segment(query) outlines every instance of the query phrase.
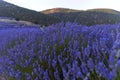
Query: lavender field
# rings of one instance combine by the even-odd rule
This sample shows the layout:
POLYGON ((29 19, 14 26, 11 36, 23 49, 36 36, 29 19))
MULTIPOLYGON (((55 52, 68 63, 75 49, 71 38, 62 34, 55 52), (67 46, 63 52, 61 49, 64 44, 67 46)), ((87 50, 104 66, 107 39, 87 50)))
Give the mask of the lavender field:
POLYGON ((64 24, 60 23, 59 24, 48 26, 50 27, 39 28, 41 27, 20 27, 20 26, 11 28, 13 27, 0 28, 0 80, 119 80, 120 78, 120 24, 108 25, 100 25, 92 26, 86 27, 88 26, 79 25, 75 23, 68 23, 64 24))

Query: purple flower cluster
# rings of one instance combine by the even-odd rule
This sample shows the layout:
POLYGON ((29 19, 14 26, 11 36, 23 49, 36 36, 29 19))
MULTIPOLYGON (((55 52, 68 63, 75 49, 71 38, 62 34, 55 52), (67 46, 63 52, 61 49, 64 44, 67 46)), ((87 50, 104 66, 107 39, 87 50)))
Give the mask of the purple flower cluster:
POLYGON ((8 76, 8 78, 15 80, 109 80, 120 79, 118 73, 120 73, 120 62, 119 58, 120 44, 119 40, 120 38, 120 26, 119 24, 113 25, 98 25, 89 27, 80 25, 73 23, 68 23, 64 24, 60 23, 59 24, 48 26, 50 27, 44 28, 36 28, 38 27, 32 28, 12 28, 0 29, 0 60, 0 75, 4 75, 8 76))

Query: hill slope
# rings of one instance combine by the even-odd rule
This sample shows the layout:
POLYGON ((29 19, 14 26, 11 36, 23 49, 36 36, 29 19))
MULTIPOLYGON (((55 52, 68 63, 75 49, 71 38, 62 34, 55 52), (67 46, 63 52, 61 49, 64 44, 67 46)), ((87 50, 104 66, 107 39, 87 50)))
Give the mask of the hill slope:
POLYGON ((89 9, 86 11, 90 11, 101 12, 113 14, 120 14, 120 12, 112 9, 102 8, 99 8, 95 9, 89 9))
POLYGON ((43 10, 42 13, 47 14, 55 13, 62 12, 68 12, 66 13, 73 12, 77 12, 81 10, 77 10, 66 8, 54 8, 52 9, 43 10))
POLYGON ((34 23, 43 25, 47 25, 59 22, 59 20, 53 17, 51 17, 49 16, 35 11, 26 9, 21 7, 19 7, 15 5, 8 3, 4 1, 0 0, 0 17, 11 17, 16 19, 19 20, 29 21, 34 23))
POLYGON ((59 19, 64 22, 70 21, 71 22, 77 22, 77 23, 89 26, 99 24, 111 24, 120 23, 120 13, 117 11, 110 9, 93 9, 84 11, 73 12, 75 11, 71 12, 73 11, 69 12, 69 13, 64 11, 63 13, 63 11, 59 12, 56 13, 56 12, 48 14, 49 16, 53 16, 59 19))

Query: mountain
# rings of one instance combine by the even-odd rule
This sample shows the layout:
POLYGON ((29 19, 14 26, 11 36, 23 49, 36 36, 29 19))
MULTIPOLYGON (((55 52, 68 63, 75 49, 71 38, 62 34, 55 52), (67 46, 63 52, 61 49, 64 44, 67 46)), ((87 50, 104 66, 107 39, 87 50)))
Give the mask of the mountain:
POLYGON ((89 9, 86 11, 92 11, 99 12, 103 12, 113 14, 120 14, 120 12, 112 9, 103 8, 99 8, 97 9, 89 9))
POLYGON ((42 13, 41 13, 31 10, 17 6, 4 1, 0 0, 0 17, 9 17, 17 19, 15 20, 20 20, 27 21, 42 25, 47 25, 59 22, 59 19, 57 19, 48 15, 46 15, 42 13))
POLYGON ((43 10, 42 13, 47 14, 55 13, 62 12, 67 12, 65 13, 73 12, 77 12, 81 10, 77 10, 66 8, 54 8, 52 9, 43 10))
MULTIPOLYGON (((99 24, 111 24, 120 23, 120 12, 110 9, 90 9, 85 11, 81 10, 77 10, 65 8, 55 8, 46 10, 39 12, 38 12, 24 8, 14 5, 4 1, 0 0, 0 17, 8 17, 13 18, 18 21, 23 21, 22 23, 28 22, 27 23, 30 24, 29 22, 30 22, 41 25, 47 25, 54 24, 60 22, 76 22, 83 25, 87 25, 89 26, 99 24)), ((13 21, 13 23, 17 23, 15 22, 13 21)))
MULTIPOLYGON (((48 14, 50 16, 55 17, 59 19, 64 22, 69 22, 67 21, 72 22, 76 22, 80 24, 89 26, 93 25, 102 24, 113 24, 120 23, 120 13, 117 11, 110 9, 94 9, 83 11, 84 10, 80 10, 74 11, 74 10, 67 12, 68 11, 64 11, 64 8, 61 12, 59 9, 59 12, 56 12, 54 8, 53 10, 54 10, 53 12, 48 14)), ((52 10, 51 8, 50 10, 52 10)), ((57 8, 56 10, 58 10, 57 8)))

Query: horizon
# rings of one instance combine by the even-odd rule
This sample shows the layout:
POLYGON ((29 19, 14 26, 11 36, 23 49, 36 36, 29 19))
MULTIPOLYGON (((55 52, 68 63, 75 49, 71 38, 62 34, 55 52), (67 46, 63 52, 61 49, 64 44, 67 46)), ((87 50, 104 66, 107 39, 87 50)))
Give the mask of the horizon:
POLYGON ((41 11, 54 8, 66 8, 80 10, 96 9, 103 8, 111 9, 115 10, 120 11, 120 8, 115 6, 119 6, 120 5, 120 1, 118 0, 109 0, 111 1, 107 0, 106 1, 104 0, 96 0, 98 1, 94 0, 89 1, 91 0, 83 0, 85 1, 79 0, 73 0, 75 1, 71 0, 67 1, 69 0, 58 0, 60 1, 56 0, 52 1, 52 0, 51 1, 43 0, 45 1, 41 0, 36 0, 36 2, 32 0, 2 0, 8 2, 21 7, 37 11, 41 11), (114 3, 115 2, 117 3, 114 3))

